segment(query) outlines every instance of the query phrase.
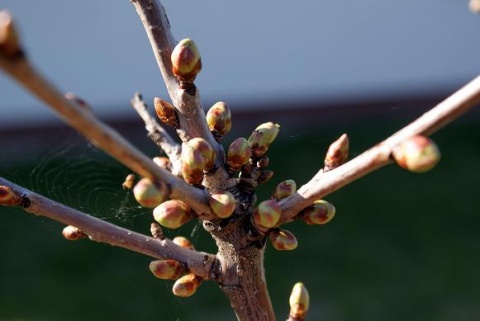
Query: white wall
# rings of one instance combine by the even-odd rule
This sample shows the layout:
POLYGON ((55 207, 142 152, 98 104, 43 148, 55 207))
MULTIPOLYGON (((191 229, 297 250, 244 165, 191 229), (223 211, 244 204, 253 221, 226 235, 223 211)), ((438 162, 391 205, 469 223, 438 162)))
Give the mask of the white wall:
MULTIPOLYGON (((202 53, 204 69, 196 81, 206 101, 223 100, 232 103, 232 109, 238 101, 306 98, 342 99, 367 95, 429 91, 441 88, 455 88, 477 75, 480 70, 480 16, 468 12, 468 0, 329 0, 197 1, 163 0, 177 39, 188 37, 195 39, 202 53)), ((8 8, 16 17, 30 56, 52 81, 66 91, 73 91, 91 103, 96 111, 103 115, 118 115, 133 114, 128 102, 135 91, 140 90, 148 101, 155 95, 166 96, 163 84, 141 25, 129 0, 93 0, 71 1, 49 0, 36 1, 18 0, 1 0, 0 8, 8 8)), ((0 72, 0 126, 10 126, 19 121, 45 121, 53 118, 52 113, 0 72)))

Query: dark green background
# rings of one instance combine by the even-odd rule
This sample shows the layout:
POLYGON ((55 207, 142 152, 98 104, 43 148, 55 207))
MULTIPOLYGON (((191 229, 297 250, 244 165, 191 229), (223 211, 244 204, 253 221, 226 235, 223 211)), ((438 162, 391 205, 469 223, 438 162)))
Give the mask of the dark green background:
MULTIPOLYGON (((297 221, 285 227, 298 235, 299 249, 289 252, 277 252, 268 243, 266 255, 266 273, 273 303, 279 320, 285 319, 288 312, 288 297, 294 282, 303 281, 307 286, 311 296, 310 320, 392 320, 480 320, 480 224, 479 207, 480 153, 478 115, 465 117, 433 136, 442 151, 443 159, 434 171, 423 174, 413 174, 391 165, 372 174, 327 197, 337 207, 337 217, 325 226, 307 226, 297 221)), ((205 282, 193 298, 182 299, 174 297, 170 290, 172 283, 155 279, 148 270, 149 258, 120 249, 87 241, 69 242, 62 238, 60 224, 24 213, 20 210, 1 207, 0 215, 0 320, 210 320, 235 320, 227 301, 213 283, 205 282)), ((0 174, 8 179, 94 215, 147 234, 151 217, 149 212, 138 208, 130 195, 120 189, 120 184, 128 171, 79 139, 69 139, 60 145, 13 161, 4 152, 0 166, 0 174)), ((260 199, 268 197, 277 182, 291 178, 301 185, 321 167, 323 156, 330 142, 344 132, 348 132, 351 139, 351 151, 354 156, 406 124, 408 117, 399 112, 390 117, 387 110, 380 116, 344 121, 320 127, 282 124, 281 135, 270 151, 271 167, 276 173, 273 180, 260 188, 260 199)), ((213 243, 205 232, 197 231, 192 238, 198 249, 214 252, 213 243)), ((196 224, 190 224, 168 234, 190 236, 196 224)), ((145 144, 141 147, 154 156, 151 145, 145 144)), ((251 129, 242 129, 240 134, 247 136, 251 129)))

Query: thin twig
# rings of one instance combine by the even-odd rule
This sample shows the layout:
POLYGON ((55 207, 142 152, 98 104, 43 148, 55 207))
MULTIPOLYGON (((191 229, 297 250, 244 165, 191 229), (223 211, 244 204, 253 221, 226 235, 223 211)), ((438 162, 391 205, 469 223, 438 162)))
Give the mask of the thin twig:
POLYGON ((307 183, 298 189, 297 193, 279 202, 282 209, 282 222, 285 223, 290 221, 304 208, 310 205, 316 200, 320 199, 361 177, 381 167, 391 163, 391 154, 394 147, 401 142, 410 137, 416 135, 430 135, 462 115, 480 103, 480 75, 432 109, 410 124, 388 138, 350 161, 335 169, 327 172, 321 170, 307 183))
POLYGON ((16 204, 9 204, 21 206, 25 211, 29 213, 46 217, 65 224, 75 226, 87 235, 91 240, 120 247, 152 257, 158 259, 171 258, 185 264, 194 273, 205 278, 209 276, 209 272, 215 259, 214 255, 199 252, 180 247, 167 238, 157 239, 131 231, 86 214, 42 196, 0 177, 0 186, 7 186, 17 195, 21 195, 21 200, 16 204))
POLYGON ((181 148, 180 144, 176 143, 172 137, 168 133, 156 120, 151 114, 148 109, 140 94, 136 93, 132 99, 131 103, 133 107, 137 112, 144 122, 148 135, 152 140, 155 143, 166 153, 171 162, 173 166, 173 170, 172 171, 174 175, 178 173, 180 169, 180 162, 181 148))

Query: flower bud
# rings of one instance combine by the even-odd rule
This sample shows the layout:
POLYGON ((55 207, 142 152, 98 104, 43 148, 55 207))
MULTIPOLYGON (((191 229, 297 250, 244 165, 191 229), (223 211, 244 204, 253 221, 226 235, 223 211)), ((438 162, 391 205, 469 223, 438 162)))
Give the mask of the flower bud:
POLYGON ((170 172, 171 172, 172 168, 172 164, 169 158, 167 157, 161 157, 157 156, 152 159, 154 163, 158 165, 160 167, 170 172))
POLYGON ((480 13, 480 0, 470 0, 469 4, 469 8, 472 12, 476 13, 480 13))
POLYGON ((199 152, 203 156, 204 162, 204 170, 208 171, 212 169, 214 167, 215 157, 215 152, 212 146, 205 139, 198 137, 190 139, 187 144, 192 148, 199 152))
POLYGON ((258 184, 262 184, 266 183, 273 177, 274 173, 272 170, 263 170, 259 176, 257 180, 258 184))
POLYGON ((220 218, 226 218, 232 215, 235 209, 236 205, 234 196, 230 193, 225 191, 226 192, 212 194, 209 200, 210 207, 215 215, 220 218))
POLYGON ((248 142, 245 138, 241 137, 233 141, 229 146, 227 150, 227 164, 230 171, 234 172, 239 170, 246 164, 247 164, 251 156, 251 152, 250 147, 248 142))
POLYGON ((182 148, 181 159, 181 172, 185 181, 192 185, 200 185, 203 180, 205 165, 206 161, 201 152, 187 144, 183 144, 182 148))
POLYGON ((252 155, 255 157, 259 157, 265 154, 268 149, 269 145, 274 141, 278 134, 280 126, 272 122, 268 122, 260 125, 256 128, 250 136, 248 140, 252 151, 252 155))
POLYGON ((172 290, 174 294, 175 295, 181 297, 189 297, 193 295, 201 284, 203 279, 200 277, 192 273, 189 273, 179 278, 174 284, 172 290))
POLYGON ((156 97, 154 99, 154 108, 156 113, 158 117, 163 123, 175 128, 179 128, 180 127, 178 119, 177 114, 173 105, 166 101, 160 98, 156 97))
POLYGON ((67 225, 62 231, 62 234, 66 240, 71 240, 73 241, 85 238, 88 236, 82 231, 76 227, 71 225, 67 225))
POLYGON ((195 78, 200 71, 202 67, 201 56, 198 48, 193 40, 187 38, 182 40, 177 44, 173 50, 171 55, 172 69, 173 74, 180 80, 178 81, 188 84, 192 84, 195 78))
POLYGON ((206 120, 209 128, 216 140, 218 141, 222 139, 224 135, 230 131, 232 124, 232 119, 230 110, 227 104, 223 102, 217 102, 209 109, 206 115, 206 120))
POLYGON ((144 177, 138 182, 133 189, 133 193, 135 198, 140 205, 147 208, 153 208, 157 206, 166 200, 169 194, 168 188, 166 184, 162 182, 154 182, 149 178, 144 177))
POLYGON ((306 288, 303 283, 299 282, 294 285, 289 299, 290 309, 290 317, 296 320, 304 320, 308 311, 309 307, 309 294, 306 288))
POLYGON ((192 243, 186 238, 182 236, 177 236, 171 241, 174 243, 184 248, 187 248, 191 250, 194 250, 194 247, 192 243))
POLYGON ((289 196, 295 193, 297 189, 297 186, 295 181, 291 179, 282 182, 278 184, 272 195, 272 199, 279 200, 289 196))
POLYGON ((263 156, 261 156, 257 161, 256 165, 260 168, 266 168, 269 164, 269 157, 265 155, 263 156))
POLYGON ((344 134, 329 146, 324 162, 324 170, 325 172, 333 169, 345 163, 348 158, 349 150, 349 140, 347 135, 344 134))
POLYGON ((405 140, 396 146, 393 151, 392 155, 399 166, 410 171, 420 173, 431 170, 439 161, 441 156, 437 145, 427 137, 419 135, 416 135, 405 140))
POLYGON ((274 200, 267 200, 262 202, 256 207, 254 211, 253 216, 254 221, 257 226, 267 228, 271 228, 275 226, 279 222, 281 215, 281 210, 279 204, 274 200))
POLYGON ((178 228, 186 223, 192 219, 189 207, 183 202, 179 200, 169 200, 164 202, 158 206, 153 210, 153 215, 156 222, 163 226, 167 228, 174 229, 178 228))
POLYGON ((133 184, 134 184, 136 178, 134 174, 131 174, 127 175, 123 183, 122 184, 122 188, 125 190, 131 190, 133 188, 133 184))
POLYGON ((269 237, 273 247, 278 250, 293 250, 298 246, 298 242, 294 234, 287 230, 274 229, 276 230, 273 230, 269 233, 269 237))
POLYGON ((14 191, 11 187, 2 185, 0 185, 0 205, 13 206, 20 205, 22 202, 22 198, 20 194, 14 191))
POLYGON ((335 215, 335 207, 330 203, 324 200, 316 200, 314 204, 304 209, 299 213, 299 217, 304 220, 307 224, 312 225, 318 225, 325 224, 332 220, 335 215))
POLYGON ((150 262, 149 267, 150 271, 154 274, 155 277, 166 280, 174 280, 178 279, 181 275, 185 273, 185 269, 183 267, 178 261, 171 259, 165 260, 157 260, 150 262))
POLYGON ((0 53, 8 57, 12 57, 21 52, 18 35, 11 15, 8 11, 2 10, 0 13, 0 53))

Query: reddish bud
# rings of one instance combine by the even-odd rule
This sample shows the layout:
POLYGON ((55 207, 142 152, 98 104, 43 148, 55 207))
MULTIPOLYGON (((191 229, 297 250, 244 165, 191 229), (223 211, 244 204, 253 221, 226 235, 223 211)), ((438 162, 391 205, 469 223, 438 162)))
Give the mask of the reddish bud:
POLYGON ((178 228, 186 223, 192 219, 189 208, 184 202, 177 200, 169 200, 164 202, 158 206, 153 210, 153 215, 156 222, 165 227, 172 229, 178 228))
POLYGON ((272 196, 273 199, 278 200, 282 199, 291 195, 295 193, 297 189, 297 186, 295 181, 291 179, 282 182, 278 184, 273 193, 272 196))
POLYGON ((431 170, 439 161, 441 157, 439 149, 435 143, 427 137, 419 135, 416 135, 405 140, 395 147, 392 154, 397 164, 403 168, 413 172, 422 173, 431 170))
POLYGON ((348 158, 349 150, 349 140, 347 135, 343 133, 343 135, 330 145, 325 158, 324 165, 324 170, 325 172, 333 169, 345 163, 348 158))
POLYGON ((177 114, 173 105, 166 101, 160 98, 156 97, 154 99, 154 108, 156 113, 158 117, 163 123, 175 128, 179 128, 179 123, 178 119, 177 114))
POLYGON ((298 242, 296 238, 293 233, 287 230, 274 229, 276 230, 272 230, 269 234, 269 237, 273 247, 278 250, 293 250, 298 246, 298 242))
POLYGON ((272 170, 263 170, 259 176, 257 180, 258 184, 262 184, 266 183, 273 177, 274 173, 272 170))
POLYGON ((253 218, 256 225, 260 227, 267 228, 271 228, 275 226, 279 222, 281 215, 281 210, 279 204, 274 200, 267 200, 260 203, 255 209, 253 214, 253 218))
POLYGON ((122 182, 122 187, 124 190, 128 190, 132 189, 136 178, 134 174, 131 174, 127 175, 123 183, 122 182))
POLYGON ((234 172, 240 170, 244 165, 248 163, 251 156, 251 152, 250 147, 248 142, 245 138, 241 137, 233 141, 229 146, 227 150, 227 164, 230 171, 234 172))
POLYGON ((212 169, 214 167, 215 157, 215 152, 212 146, 205 139, 198 137, 190 139, 187 144, 192 148, 199 152, 203 157, 204 161, 204 170, 208 171, 212 169))
POLYGON ((172 69, 173 74, 178 78, 180 82, 187 84, 191 84, 195 79, 197 75, 200 71, 202 67, 201 57, 198 48, 193 40, 187 38, 182 40, 177 44, 173 50, 171 55, 172 69))
POLYGON ((262 168, 266 168, 269 164, 269 157, 265 155, 263 156, 261 156, 257 161, 257 167, 262 168))
POLYGON ((290 317, 296 320, 304 320, 309 309, 309 294, 306 288, 303 283, 299 282, 294 285, 289 299, 290 309, 290 317))
POLYGON ((0 13, 0 54, 4 55, 7 57, 12 57, 21 52, 18 35, 11 15, 8 11, 2 10, 0 13))
POLYGON ((14 191, 11 187, 7 186, 0 185, 0 205, 10 206, 14 206, 19 205, 22 203, 22 198, 20 194, 14 191))
POLYGON ((178 261, 171 259, 165 260, 157 260, 150 262, 149 267, 150 271, 154 274, 155 277, 166 280, 173 280, 178 279, 181 275, 185 273, 185 269, 183 267, 178 261))
POLYGON ((186 238, 182 236, 177 236, 171 241, 176 244, 184 248, 187 248, 191 250, 194 250, 194 247, 192 243, 186 238))
POLYGON ((203 182, 204 171, 206 162, 201 152, 187 144, 183 144, 181 156, 182 165, 181 163, 181 171, 182 175, 186 182, 192 185, 199 185, 203 182))
POLYGON ((226 192, 212 194, 209 200, 209 204, 212 210, 217 217, 222 218, 226 218, 232 215, 235 210, 236 204, 234 196, 230 193, 225 191, 226 192))
POLYGON ((229 132, 231 128, 232 124, 232 119, 230 110, 228 106, 225 102, 217 102, 209 109, 206 115, 206 120, 209 128, 212 133, 217 140, 221 140, 225 134, 229 132))
POLYGON ((154 182, 149 178, 144 177, 138 182, 133 189, 133 193, 135 198, 140 205, 147 208, 153 208, 157 206, 166 200, 169 194, 168 188, 166 184, 162 182, 154 182))
POLYGON ((189 297, 193 295, 201 284, 203 279, 200 277, 192 273, 189 273, 179 278, 174 284, 172 290, 174 294, 175 295, 181 297, 189 297))
POLYGON ((312 225, 318 225, 325 224, 332 220, 335 215, 335 207, 330 203, 324 200, 316 200, 314 204, 304 209, 299 213, 299 217, 304 220, 307 224, 312 225))
POLYGON ((250 136, 248 140, 252 151, 252 155, 255 157, 259 157, 264 155, 268 149, 270 145, 275 139, 278 135, 280 126, 272 122, 268 122, 260 125, 256 128, 250 136))
POLYGON ((74 241, 77 240, 82 239, 87 237, 87 235, 82 231, 76 227, 71 225, 67 225, 62 231, 62 235, 63 235, 65 239, 74 241))

